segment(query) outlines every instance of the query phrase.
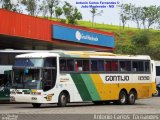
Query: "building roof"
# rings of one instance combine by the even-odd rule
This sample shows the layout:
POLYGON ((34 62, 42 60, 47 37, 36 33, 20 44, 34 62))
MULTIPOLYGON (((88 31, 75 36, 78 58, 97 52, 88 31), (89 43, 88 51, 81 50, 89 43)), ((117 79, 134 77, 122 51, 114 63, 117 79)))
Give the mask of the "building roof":
POLYGON ((0 9, 0 16, 1 20, 0 27, 0 48, 24 49, 50 49, 55 49, 74 50, 78 50, 76 49, 83 50, 89 50, 104 51, 108 51, 113 50, 115 49, 111 47, 107 47, 96 45, 87 44, 83 43, 79 43, 68 41, 63 41, 56 39, 52 38, 52 25, 57 25, 75 29, 80 30, 86 31, 103 35, 110 36, 114 37, 114 34, 110 32, 103 31, 89 28, 85 27, 61 23, 56 21, 48 20, 43 18, 30 16, 29 15, 21 14, 14 12, 9 11, 2 9, 0 9))

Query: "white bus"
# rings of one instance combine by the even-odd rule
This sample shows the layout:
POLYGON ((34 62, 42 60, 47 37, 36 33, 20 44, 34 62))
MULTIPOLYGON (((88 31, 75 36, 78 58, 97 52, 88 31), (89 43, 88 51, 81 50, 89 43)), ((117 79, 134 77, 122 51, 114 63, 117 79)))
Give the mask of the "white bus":
POLYGON ((72 102, 76 102, 91 101, 96 104, 103 104, 107 103, 111 101, 115 102, 119 104, 134 104, 136 99, 139 99, 152 97, 152 95, 155 91, 155 83, 152 79, 151 72, 151 60, 149 56, 139 56, 121 55, 117 55, 110 53, 103 52, 75 51, 53 51, 46 53, 33 53, 20 55, 16 56, 15 63, 13 67, 15 88, 11 89, 10 98, 11 102, 23 102, 32 103, 33 107, 40 107, 42 103, 58 103, 58 106, 66 106, 67 103, 72 102))
POLYGON ((159 96, 160 94, 160 61, 158 61, 152 60, 152 64, 153 74, 153 79, 155 80, 156 84, 156 94, 155 92, 154 96, 159 96))
POLYGON ((15 56, 21 54, 27 53, 40 52, 47 52, 43 50, 44 51, 38 50, 19 50, 7 49, 3 49, 5 50, 0 50, 0 100, 9 100, 10 96, 9 98, 10 91, 9 93, 9 89, 12 85, 12 81, 13 82, 11 78, 12 78, 12 67, 15 61, 13 60, 15 60, 15 56))

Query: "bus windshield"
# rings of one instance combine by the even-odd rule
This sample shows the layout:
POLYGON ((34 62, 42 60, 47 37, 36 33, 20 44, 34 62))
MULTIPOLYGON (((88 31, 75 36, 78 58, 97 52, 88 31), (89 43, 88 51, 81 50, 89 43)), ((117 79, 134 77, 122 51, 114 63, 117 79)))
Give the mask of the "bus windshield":
POLYGON ((32 67, 42 67, 43 65, 44 59, 40 58, 17 58, 15 61, 15 65, 13 66, 21 67, 25 67, 23 66, 27 67, 25 66, 32 67))
POLYGON ((42 87, 41 80, 26 80, 28 81, 24 82, 24 89, 42 89, 42 87))
POLYGON ((28 69, 24 68, 26 69, 14 69, 14 82, 15 84, 13 86, 18 89, 41 89, 41 78, 40 69, 28 69))

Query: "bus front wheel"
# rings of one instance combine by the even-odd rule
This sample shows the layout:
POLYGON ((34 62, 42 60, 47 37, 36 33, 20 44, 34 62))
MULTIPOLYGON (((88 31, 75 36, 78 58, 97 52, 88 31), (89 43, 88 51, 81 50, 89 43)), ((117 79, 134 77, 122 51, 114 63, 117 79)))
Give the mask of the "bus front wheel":
POLYGON ((40 103, 32 103, 33 108, 38 108, 42 105, 40 103))
POLYGON ((62 92, 59 96, 58 102, 58 106, 61 107, 65 107, 67 103, 68 98, 66 97, 68 97, 66 93, 62 92))

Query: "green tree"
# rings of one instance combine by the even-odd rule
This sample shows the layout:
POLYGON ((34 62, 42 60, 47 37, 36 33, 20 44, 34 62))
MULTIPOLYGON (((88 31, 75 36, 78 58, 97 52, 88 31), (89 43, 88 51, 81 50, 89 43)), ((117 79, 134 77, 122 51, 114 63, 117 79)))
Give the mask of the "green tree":
POLYGON ((149 6, 147 10, 146 8, 147 20, 148 24, 147 28, 150 29, 151 25, 154 25, 152 24, 156 23, 160 16, 160 7, 154 6, 149 6))
POLYGON ((56 17, 59 21, 61 15, 63 14, 63 11, 61 7, 56 7, 55 12, 56 17))
POLYGON ((12 11, 18 11, 17 6, 18 8, 18 4, 15 4, 11 1, 13 0, 0 0, 1 7, 4 9, 12 11))
POLYGON ((47 17, 48 10, 48 6, 46 0, 43 0, 41 5, 39 7, 40 12, 42 13, 43 17, 47 17))
POLYGON ((94 20, 95 16, 100 15, 103 13, 103 10, 102 10, 99 12, 98 13, 96 8, 92 8, 90 11, 92 15, 92 26, 93 28, 94 20))
POLYGON ((65 3, 63 7, 62 8, 65 16, 68 21, 69 24, 76 24, 76 21, 82 19, 82 15, 78 10, 76 7, 74 7, 69 3, 65 1, 65 3))
POLYGON ((141 10, 141 14, 140 18, 142 22, 144 29, 146 29, 146 22, 148 15, 147 10, 148 12, 148 7, 142 7, 141 10))
POLYGON ((27 11, 29 12, 29 15, 36 16, 38 13, 38 1, 40 0, 21 0, 21 4, 25 6, 27 11))
POLYGON ((50 18, 52 18, 55 10, 55 7, 59 4, 59 0, 47 0, 48 10, 50 14, 50 18))
POLYGON ((130 17, 131 13, 130 15, 131 9, 131 4, 121 4, 120 7, 121 8, 120 15, 120 19, 122 23, 123 28, 123 30, 125 26, 127 21, 130 20, 131 15, 130 17))
POLYGON ((142 11, 141 13, 142 8, 141 7, 137 7, 134 5, 129 6, 131 7, 131 20, 135 22, 136 22, 138 30, 139 28, 140 30, 140 22, 141 18, 142 14, 141 16, 142 11))

